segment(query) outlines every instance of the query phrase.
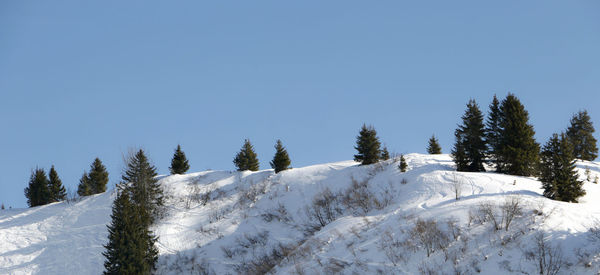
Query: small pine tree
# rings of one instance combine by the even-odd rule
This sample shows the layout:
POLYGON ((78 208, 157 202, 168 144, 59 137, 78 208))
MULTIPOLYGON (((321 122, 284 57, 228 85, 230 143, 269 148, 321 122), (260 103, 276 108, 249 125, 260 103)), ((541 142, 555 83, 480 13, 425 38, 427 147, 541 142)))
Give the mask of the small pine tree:
POLYGON ((565 134, 558 135, 554 134, 544 147, 541 155, 540 176, 540 180, 543 184, 544 192, 544 196, 556 200, 571 202, 577 202, 578 197, 585 195, 583 188, 583 182, 579 181, 577 173, 575 169, 575 159, 572 146, 565 134))
POLYGON ((0 207, 1 210, 5 210, 5 207, 3 203, 2 203, 0 207))
POLYGON ((428 154, 442 154, 441 147, 435 135, 431 135, 433 136, 429 139, 428 144, 427 150, 428 154))
POLYGON ((486 130, 485 138, 488 148, 488 153, 489 157, 488 162, 495 165, 496 169, 498 172, 502 171, 498 157, 500 151, 501 137, 501 129, 500 125, 502 114, 500 107, 500 103, 495 94, 492 101, 489 107, 489 112, 486 124, 485 132, 486 130))
POLYGON ((486 146, 484 139, 484 131, 483 116, 475 100, 471 99, 467 105, 467 109, 462 117, 463 124, 458 127, 455 132, 455 136, 456 140, 455 145, 452 151, 452 156, 457 166, 457 171, 465 171, 476 172, 485 171, 483 164, 485 160, 486 146))
POLYGON ((79 182, 77 193, 80 197, 87 196, 89 196, 93 194, 93 189, 91 185, 89 176, 87 172, 84 172, 84 173, 80 179, 79 182))
POLYGON ((256 154, 252 145, 249 140, 250 139, 245 139, 244 143, 240 151, 236 156, 233 161, 239 172, 240 171, 244 171, 248 170, 253 171, 259 171, 259 162, 256 154))
POLYGON ((171 174, 184 174, 189 170, 190 166, 185 154, 181 149, 181 145, 178 145, 172 158, 170 170, 171 174))
POLYGON ((390 158, 390 154, 387 148, 387 147, 384 146, 384 147, 381 152, 381 155, 380 159, 383 160, 389 160, 390 158))
POLYGON ((104 274, 150 274, 154 268, 158 258, 158 252, 154 244, 157 240, 143 223, 136 207, 129 196, 128 192, 120 191, 113 203, 111 218, 111 223, 108 227, 108 243, 104 246, 106 250, 102 253, 106 259, 104 265, 105 269, 104 274))
POLYGON ((275 170, 275 173, 278 173, 284 170, 288 169, 291 163, 289 156, 286 149, 285 148, 282 144, 281 140, 277 140, 275 147, 276 151, 272 161, 270 163, 271 167, 275 170))
POLYGON ((400 155, 400 161, 399 168, 401 172, 405 172, 407 171, 407 167, 408 167, 407 163, 404 157, 404 155, 400 155))
POLYGON ((44 170, 40 168, 36 168, 31 174, 29 182, 28 187, 25 188, 25 195, 27 199, 27 202, 30 207, 40 206, 46 204, 50 201, 50 192, 48 188, 49 181, 44 170))
POLYGON ((109 180, 109 175, 105 167, 99 158, 95 158, 93 162, 90 167, 90 171, 88 175, 89 183, 91 190, 92 194, 96 194, 105 192, 107 188, 107 184, 109 180))
POLYGON ((127 187, 124 190, 129 193, 132 201, 137 208, 143 223, 148 226, 152 224, 161 214, 163 203, 163 191, 156 178, 157 175, 155 166, 151 165, 143 150, 141 148, 138 152, 128 157, 126 161, 126 169, 122 177, 122 184, 127 187))
POLYGON ((355 148, 358 152, 358 154, 354 155, 354 160, 361 163, 363 165, 367 165, 375 163, 379 161, 381 155, 380 146, 380 142, 376 132, 372 125, 367 127, 364 123, 361 130, 356 138, 356 144, 357 144, 355 148))
POLYGON ((532 125, 529 124, 529 118, 528 113, 517 97, 510 93, 502 102, 501 106, 500 135, 500 141, 499 148, 497 155, 498 168, 500 168, 500 172, 513 175, 526 176, 531 176, 536 174, 537 166, 539 159, 539 145, 535 140, 535 132, 532 125))
POLYGON ((579 112, 572 117, 571 121, 566 133, 573 147, 574 153, 576 158, 584 160, 592 161, 598 157, 597 141, 593 135, 595 131, 594 127, 588 112, 584 110, 579 112))
POLYGON ((62 201, 66 199, 66 191, 58 175, 58 174, 53 165, 50 170, 49 173, 49 183, 48 187, 50 194, 50 198, 49 202, 55 202, 62 201))

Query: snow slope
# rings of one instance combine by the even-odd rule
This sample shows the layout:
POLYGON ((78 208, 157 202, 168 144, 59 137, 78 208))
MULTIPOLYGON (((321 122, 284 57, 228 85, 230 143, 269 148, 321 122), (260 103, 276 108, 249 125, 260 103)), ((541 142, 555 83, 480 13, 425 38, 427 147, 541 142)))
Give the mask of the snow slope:
MULTIPOLYGON (((589 230, 600 225, 600 185, 591 182, 600 172, 600 164, 592 162, 578 162, 581 179, 586 180, 585 168, 589 169, 591 180, 583 185, 587 193, 578 204, 551 201, 542 196, 541 184, 533 178, 511 176, 492 173, 456 173, 449 155, 405 155, 410 170, 401 174, 396 159, 365 167, 350 161, 296 168, 275 175, 272 170, 249 172, 212 171, 161 177, 160 181, 167 196, 166 215, 152 228, 159 238, 157 243, 160 253, 157 273, 166 274, 234 274, 267 269, 276 274, 370 274, 374 273, 395 274, 453 274, 457 272, 464 274, 538 274, 535 256, 536 237, 543 233, 544 244, 562 253, 560 274, 596 274, 600 268, 600 235, 589 230), (491 221, 481 221, 480 206, 488 204, 499 220, 503 217, 500 206, 510 200, 517 201, 522 209, 508 229, 495 230, 491 221), (414 229, 418 221, 436 220, 440 236, 445 237, 444 245, 433 250, 429 258, 414 229), (328 192, 333 196, 326 199, 335 215, 322 226, 314 216, 313 199, 328 192), (461 189, 460 200, 455 200, 455 189, 461 189), (343 203, 343 193, 348 195, 343 203)), ((102 245, 106 243, 106 226, 110 221, 110 210, 115 194, 109 192, 85 198, 77 203, 56 203, 40 207, 0 211, 0 274, 99 274, 103 269, 102 245)))

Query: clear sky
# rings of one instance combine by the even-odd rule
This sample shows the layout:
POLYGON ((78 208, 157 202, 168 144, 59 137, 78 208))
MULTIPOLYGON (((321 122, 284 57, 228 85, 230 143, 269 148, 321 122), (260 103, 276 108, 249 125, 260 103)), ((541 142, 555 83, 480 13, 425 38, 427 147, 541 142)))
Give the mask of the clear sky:
POLYGON ((179 142, 190 160, 191 172, 209 169, 234 170, 232 159, 247 137, 254 143, 262 168, 268 168, 276 139, 282 139, 295 167, 352 159, 356 134, 363 123, 373 124, 392 153, 424 152, 428 138, 436 133, 446 154, 453 143, 453 132, 469 98, 475 98, 486 113, 493 94, 503 97, 510 91, 518 95, 528 111, 539 143, 544 143, 551 134, 565 129, 573 112, 587 108, 596 126, 600 129, 600 1, 336 1, 0 1, 0 199, 6 206, 26 207, 24 193, 32 168, 55 165, 65 185, 75 190, 79 179, 95 157, 100 157, 109 170, 111 187, 119 181, 123 165, 122 155, 130 148, 143 147, 163 175, 167 173, 173 151, 179 142))

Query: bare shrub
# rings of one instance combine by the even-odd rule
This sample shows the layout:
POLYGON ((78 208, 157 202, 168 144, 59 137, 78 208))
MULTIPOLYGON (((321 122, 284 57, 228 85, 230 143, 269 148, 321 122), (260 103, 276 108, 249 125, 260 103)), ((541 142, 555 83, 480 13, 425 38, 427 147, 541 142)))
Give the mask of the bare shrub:
POLYGON ((446 224, 449 232, 453 239, 454 240, 458 240, 459 238, 462 234, 462 230, 460 226, 458 224, 458 220, 455 218, 449 218, 446 220, 446 224))
POLYGON ((279 222, 289 223, 293 220, 292 218, 287 211, 286 207, 282 204, 278 202, 278 206, 276 208, 270 209, 266 212, 262 214, 261 215, 264 221, 269 222, 276 220, 279 222))
POLYGON ((451 183, 451 187, 453 192, 455 195, 455 199, 458 200, 459 200, 462 194, 464 183, 461 179, 457 179, 456 174, 457 173, 453 173, 453 179, 451 183))
POLYGON ((250 203, 256 203, 256 202, 261 194, 265 194, 268 186, 268 181, 264 181, 256 184, 253 184, 251 181, 247 186, 244 185, 239 192, 238 205, 242 206, 246 205, 250 203))
POLYGON ((405 251, 403 247, 403 242, 396 238, 391 230, 385 230, 382 234, 378 243, 378 248, 382 250, 393 265, 396 266, 402 261, 406 261, 404 254, 405 251))
MULTIPOLYGON (((75 189, 71 188, 72 187, 67 187, 66 197, 65 201, 69 204, 75 203, 81 200, 81 197, 79 197, 75 189)), ((114 193, 114 190, 113 191, 114 193)))
POLYGON ((244 233, 242 237, 237 237, 236 239, 236 243, 238 247, 241 247, 247 249, 254 249, 259 246, 262 247, 266 245, 268 241, 269 233, 268 231, 263 231, 256 234, 248 234, 244 233))
POLYGON ((343 210, 340 206, 340 202, 339 195, 334 194, 329 188, 325 188, 324 190, 316 194, 313 198, 312 204, 305 208, 307 215, 311 220, 317 222, 308 226, 313 228, 308 230, 314 230, 316 231, 337 219, 343 212, 343 210))
POLYGON ((248 260, 234 266, 234 270, 240 274, 245 274, 254 275, 265 274, 269 273, 272 269, 289 256, 296 248, 298 244, 285 244, 279 243, 270 250, 264 253, 257 255, 253 255, 251 259, 248 260))
POLYGON ((416 241, 421 246, 425 249, 428 258, 437 249, 446 249, 449 244, 449 239, 445 232, 441 230, 435 220, 431 219, 427 220, 417 219, 416 223, 413 229, 409 232, 412 239, 416 241))
POLYGON ((498 214, 496 210, 496 206, 490 202, 484 202, 479 205, 477 210, 474 214, 471 210, 469 216, 470 223, 472 220, 478 223, 483 224, 487 222, 492 222, 495 231, 502 229, 508 230, 514 219, 522 215, 522 205, 520 197, 516 196, 508 196, 502 204, 498 206, 500 213, 498 214))
POLYGON ((403 177, 400 183, 403 184, 403 185, 408 183, 408 181, 404 178, 403 177))
POLYGON ((530 250, 525 253, 526 259, 535 262, 538 273, 544 275, 554 275, 558 274, 560 270, 567 262, 563 259, 562 251, 559 246, 553 246, 545 241, 545 236, 543 232, 537 232, 534 237, 535 242, 535 246, 530 250))
POLYGON ((209 211, 209 222, 212 223, 217 222, 221 220, 226 217, 226 214, 230 212, 230 208, 228 207, 221 208, 216 205, 211 205, 209 211))
POLYGON ((509 196, 505 198, 505 202, 501 206, 503 225, 505 230, 508 231, 510 225, 514 219, 514 218, 522 215, 521 199, 517 196, 509 196))
POLYGON ((368 189, 368 180, 359 181, 353 178, 351 180, 352 182, 351 186, 345 191, 342 197, 342 202, 346 208, 351 209, 354 215, 364 215, 374 208, 375 201, 379 202, 373 193, 368 189))

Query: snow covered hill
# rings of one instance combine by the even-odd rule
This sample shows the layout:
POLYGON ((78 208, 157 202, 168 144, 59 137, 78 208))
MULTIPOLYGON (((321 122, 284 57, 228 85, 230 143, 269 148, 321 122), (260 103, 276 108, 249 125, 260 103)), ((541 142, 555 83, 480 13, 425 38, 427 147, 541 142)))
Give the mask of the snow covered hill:
MULTIPOLYGON (((272 170, 249 172, 212 171, 161 177, 160 181, 167 197, 166 213, 153 229, 159 238, 157 243, 160 253, 158 268, 160 274, 213 274, 263 273, 268 270, 275 274, 420 274, 539 274, 539 268, 566 274, 598 274, 600 263, 600 186, 592 182, 600 174, 600 164, 592 162, 579 162, 580 175, 587 193, 578 204, 551 201, 542 196, 541 184, 533 178, 520 177, 491 173, 469 173, 455 172, 449 155, 406 155, 409 169, 404 173, 399 172, 397 159, 366 166, 350 161, 296 168, 275 175, 272 170)), ((106 225, 110 222, 110 211, 115 192, 106 192, 70 204, 63 202, 34 208, 0 210, 0 274, 100 274, 103 269, 103 247, 107 239, 106 225)))

